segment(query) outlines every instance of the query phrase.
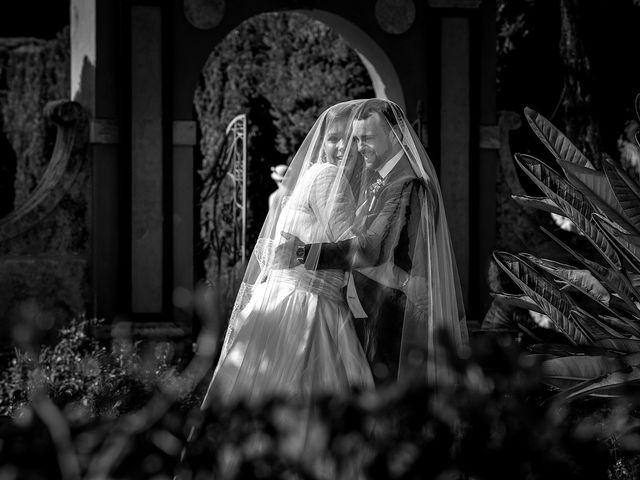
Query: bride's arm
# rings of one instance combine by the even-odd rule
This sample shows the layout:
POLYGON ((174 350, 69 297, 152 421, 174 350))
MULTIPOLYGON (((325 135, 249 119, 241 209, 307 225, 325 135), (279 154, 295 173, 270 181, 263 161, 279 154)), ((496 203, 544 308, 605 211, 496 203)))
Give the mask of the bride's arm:
MULTIPOLYGON (((375 217, 365 232, 361 232, 356 236, 350 239, 333 243, 312 244, 307 246, 307 258, 311 258, 316 261, 304 263, 308 269, 320 269, 341 268, 345 269, 375 266, 387 261, 391 251, 397 246, 400 232, 405 222, 419 222, 420 214, 420 206, 417 198, 418 180, 389 186, 384 199, 380 200, 385 203, 379 212, 374 213, 375 217), (405 209, 409 203, 411 208, 405 209)), ((402 262, 404 268, 411 269, 410 262, 402 262)), ((411 251, 411 245, 405 245, 407 251, 411 251)), ((408 242, 413 242, 415 238, 407 238, 408 242)))
POLYGON ((309 198, 309 205, 324 229, 329 240, 333 242, 344 240, 354 237, 352 229, 355 216, 355 204, 350 186, 338 168, 333 165, 328 165, 318 174, 311 187, 309 198))

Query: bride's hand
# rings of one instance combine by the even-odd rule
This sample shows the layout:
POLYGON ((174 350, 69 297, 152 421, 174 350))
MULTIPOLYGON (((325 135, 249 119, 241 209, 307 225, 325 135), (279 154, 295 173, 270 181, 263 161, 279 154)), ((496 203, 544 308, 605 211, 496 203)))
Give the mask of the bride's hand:
POLYGON ((287 232, 280 232, 280 235, 286 240, 275 247, 273 268, 278 269, 293 268, 299 264, 299 263, 296 257, 296 248, 300 245, 305 245, 298 237, 287 232))

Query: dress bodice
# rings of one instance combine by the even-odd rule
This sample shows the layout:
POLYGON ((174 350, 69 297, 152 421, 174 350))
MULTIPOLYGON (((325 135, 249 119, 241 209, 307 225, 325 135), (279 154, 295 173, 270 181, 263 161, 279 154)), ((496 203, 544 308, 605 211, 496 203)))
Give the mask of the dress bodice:
MULTIPOLYGON (((352 194, 347 182, 339 177, 338 167, 330 163, 315 163, 301 177, 283 207, 278 221, 277 232, 286 232, 296 236, 303 242, 309 244, 327 242, 336 242, 353 236, 351 229, 354 221, 355 207, 352 194)), ((290 271, 274 273, 279 281, 296 283, 301 288, 340 300, 341 296, 340 290, 344 280, 344 271, 335 269, 319 270, 306 270, 302 265, 290 271)), ((284 241, 282 236, 275 241, 280 243, 284 241)))
POLYGON ((316 163, 311 166, 299 180, 290 197, 286 200, 279 218, 277 231, 282 231, 290 233, 301 239, 305 243, 333 242, 337 240, 335 233, 342 235, 348 226, 343 226, 342 231, 336 231, 330 227, 331 216, 338 209, 346 207, 342 205, 334 204, 336 198, 330 198, 329 192, 332 188, 331 182, 336 178, 337 167, 329 163, 316 163))

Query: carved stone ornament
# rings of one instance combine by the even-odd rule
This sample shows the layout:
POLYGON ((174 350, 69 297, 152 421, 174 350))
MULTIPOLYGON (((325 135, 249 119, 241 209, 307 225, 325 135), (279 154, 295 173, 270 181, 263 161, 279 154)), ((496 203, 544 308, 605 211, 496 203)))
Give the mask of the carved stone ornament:
POLYGON ((202 30, 208 30, 217 26, 222 20, 224 16, 225 6, 225 0, 183 0, 183 8, 184 14, 189 23, 195 27, 202 30))
POLYGON ((44 116, 55 124, 57 130, 56 141, 51 158, 36 187, 25 201, 8 214, 0 219, 0 243, 9 240, 36 226, 55 209, 81 173, 85 158, 82 150, 86 141, 84 137, 85 129, 80 126, 86 122, 86 114, 83 108, 79 103, 62 100, 47 102, 44 108, 44 116))
POLYGON ((375 6, 375 13, 376 19, 381 29, 387 33, 398 35, 406 32, 411 27, 414 22, 416 14, 414 0, 377 0, 375 6))

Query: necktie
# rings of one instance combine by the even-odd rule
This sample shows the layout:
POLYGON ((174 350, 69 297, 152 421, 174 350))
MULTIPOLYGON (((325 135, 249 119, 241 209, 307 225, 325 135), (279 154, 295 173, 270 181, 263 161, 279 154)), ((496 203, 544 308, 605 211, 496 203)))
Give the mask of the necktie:
POLYGON ((380 180, 382 179, 382 178, 378 172, 379 171, 373 170, 368 170, 367 174, 367 178, 368 190, 371 190, 374 185, 380 180))

